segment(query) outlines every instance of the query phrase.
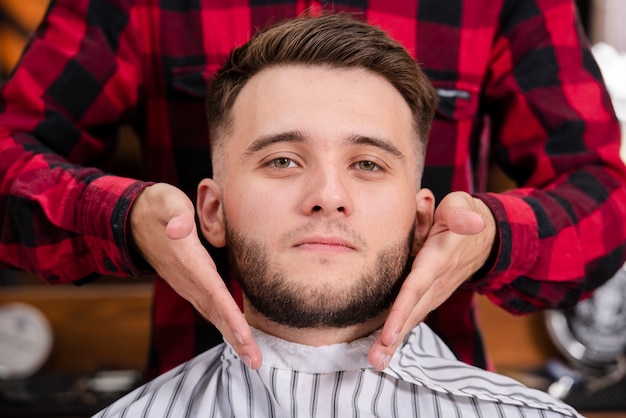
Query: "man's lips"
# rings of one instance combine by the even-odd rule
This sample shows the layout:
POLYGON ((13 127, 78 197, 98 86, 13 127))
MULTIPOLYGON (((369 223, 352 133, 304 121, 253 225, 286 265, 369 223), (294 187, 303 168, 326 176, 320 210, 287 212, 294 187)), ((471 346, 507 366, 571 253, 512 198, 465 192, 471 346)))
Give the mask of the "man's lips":
POLYGON ((308 237, 298 240, 294 245, 295 248, 314 251, 337 252, 353 251, 355 248, 349 241, 339 237, 329 237, 315 236, 313 237, 308 237))

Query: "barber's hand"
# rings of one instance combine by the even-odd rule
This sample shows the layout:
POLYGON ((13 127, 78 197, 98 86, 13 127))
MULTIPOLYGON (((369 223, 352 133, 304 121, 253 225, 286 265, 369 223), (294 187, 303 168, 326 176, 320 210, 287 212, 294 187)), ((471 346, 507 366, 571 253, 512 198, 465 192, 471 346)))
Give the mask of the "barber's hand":
POLYGON ((194 206, 188 197, 181 191, 173 186, 161 182, 146 188, 136 199, 131 209, 130 218, 131 231, 134 244, 141 254, 160 276, 165 279, 174 290, 193 305, 203 316, 217 327, 225 338, 249 366, 257 370, 261 364, 261 353, 252 336, 250 328, 243 315, 218 273, 214 262, 198 238, 194 215, 194 206))
POLYGON ((482 201, 462 192, 452 192, 443 199, 435 211, 433 225, 423 246, 415 258, 411 271, 404 283, 380 334, 369 351, 368 359, 371 365, 380 371, 389 364, 391 357, 408 332, 424 319, 426 315, 443 303, 454 291, 486 262, 492 248, 496 231, 495 220, 490 210, 482 201))

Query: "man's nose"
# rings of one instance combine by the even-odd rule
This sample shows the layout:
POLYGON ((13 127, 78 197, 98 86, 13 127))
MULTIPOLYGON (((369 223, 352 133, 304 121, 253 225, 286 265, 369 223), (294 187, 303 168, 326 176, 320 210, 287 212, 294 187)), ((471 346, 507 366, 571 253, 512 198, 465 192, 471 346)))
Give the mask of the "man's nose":
POLYGON ((303 210, 306 214, 311 215, 317 213, 327 216, 340 214, 344 216, 350 215, 353 210, 353 205, 351 185, 348 175, 337 170, 328 168, 322 168, 311 173, 307 181, 303 191, 303 210))

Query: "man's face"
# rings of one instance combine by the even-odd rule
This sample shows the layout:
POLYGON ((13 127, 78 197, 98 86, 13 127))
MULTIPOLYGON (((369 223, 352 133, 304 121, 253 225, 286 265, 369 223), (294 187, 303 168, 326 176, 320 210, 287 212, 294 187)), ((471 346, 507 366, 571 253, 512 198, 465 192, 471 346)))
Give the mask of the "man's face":
MULTIPOLYGON (((387 310, 395 296, 410 252, 415 226, 418 195, 416 141, 410 109, 398 91, 383 78, 363 70, 342 70, 320 67, 286 66, 267 69, 251 78, 239 94, 232 109, 233 123, 217 158, 222 159, 216 171, 216 181, 220 188, 224 229, 233 264, 248 300, 257 311, 275 322, 296 327, 341 327, 363 322, 387 310)), ((203 229, 210 241, 217 242, 203 229)))

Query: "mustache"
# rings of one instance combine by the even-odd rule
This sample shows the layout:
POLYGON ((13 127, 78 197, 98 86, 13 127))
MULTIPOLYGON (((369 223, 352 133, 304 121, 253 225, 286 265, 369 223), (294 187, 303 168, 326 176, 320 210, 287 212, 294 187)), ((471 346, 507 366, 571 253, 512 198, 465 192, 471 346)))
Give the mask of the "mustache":
POLYGON ((360 248, 367 249, 368 245, 366 240, 360 234, 353 230, 343 222, 339 220, 333 220, 315 219, 317 220, 312 220, 292 230, 285 232, 280 238, 286 242, 292 242, 297 240, 303 236, 315 234, 333 236, 337 236, 350 242, 360 248))

